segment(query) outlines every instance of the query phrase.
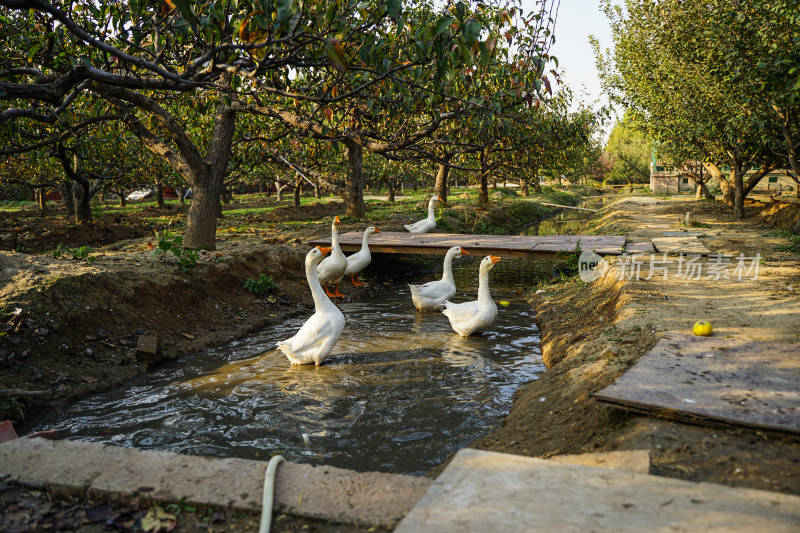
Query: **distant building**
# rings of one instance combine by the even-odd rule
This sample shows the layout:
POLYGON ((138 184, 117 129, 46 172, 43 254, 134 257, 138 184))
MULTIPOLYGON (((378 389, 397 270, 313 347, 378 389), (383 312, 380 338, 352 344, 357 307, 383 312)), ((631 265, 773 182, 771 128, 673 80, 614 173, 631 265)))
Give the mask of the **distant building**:
MULTIPOLYGON (((656 159, 654 153, 650 165, 650 189, 655 194, 672 194, 693 193, 697 190, 694 181, 687 177, 682 177, 680 172, 674 167, 665 165, 662 161, 656 159)), ((775 170, 763 178, 755 187, 752 192, 758 192, 769 194, 780 189, 784 191, 794 191, 796 184, 792 179, 784 175, 783 170, 775 170)), ((724 165, 719 169, 726 174, 732 170, 729 166, 724 165)), ((745 181, 753 173, 759 169, 757 167, 745 173, 745 181)))
POLYGON ((651 191, 655 194, 670 194, 693 193, 696 189, 695 183, 687 177, 681 177, 680 172, 673 167, 665 165, 662 161, 656 159, 654 152, 650 164, 650 185, 651 191))

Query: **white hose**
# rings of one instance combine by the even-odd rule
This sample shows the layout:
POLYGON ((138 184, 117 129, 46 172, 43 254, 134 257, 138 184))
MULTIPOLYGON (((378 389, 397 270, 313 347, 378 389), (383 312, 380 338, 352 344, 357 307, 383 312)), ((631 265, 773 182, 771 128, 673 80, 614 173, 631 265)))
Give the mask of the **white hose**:
POLYGON ((275 477, 278 465, 285 460, 283 456, 277 455, 271 458, 268 464, 265 474, 262 501, 262 510, 259 533, 269 533, 271 526, 272 509, 273 505, 275 477))

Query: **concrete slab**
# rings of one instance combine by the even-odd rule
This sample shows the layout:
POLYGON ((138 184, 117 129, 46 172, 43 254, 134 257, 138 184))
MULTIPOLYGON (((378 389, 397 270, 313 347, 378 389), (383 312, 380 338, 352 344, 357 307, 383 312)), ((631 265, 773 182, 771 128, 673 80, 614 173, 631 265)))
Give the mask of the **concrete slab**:
POLYGON ((652 242, 638 242, 634 243, 628 243, 625 248, 625 252, 630 255, 639 254, 650 254, 655 253, 655 249, 652 242))
POLYGON ((653 238, 652 242, 657 251, 661 253, 684 254, 709 255, 714 253, 698 240, 696 236, 677 236, 675 237, 667 237, 653 238))
POLYGON ((666 231, 662 233, 663 237, 701 237, 707 234, 704 232, 677 231, 666 231))
MULTIPOLYGON (((232 508, 260 512, 266 462, 231 458, 225 459, 182 455, 169 452, 145 451, 85 442, 20 438, 0 445, 0 478, 79 497, 86 496, 121 502, 176 502, 183 498, 187 504, 217 508, 232 508)), ((394 526, 423 495, 432 482, 426 478, 373 472, 363 473, 332 467, 318 467, 284 462, 278 469, 275 492, 275 509, 279 512, 365 526, 394 526)))
POLYGON ((697 483, 608 469, 563 464, 533 458, 467 449, 458 453, 421 500, 396 528, 395 533, 427 532, 444 533, 487 532, 621 532, 682 531, 757 532, 786 533, 800 531, 800 497, 757 490, 731 488, 708 483, 697 483))
POLYGON ((651 460, 649 450, 631 450, 627 451, 600 452, 572 455, 561 455, 550 457, 549 460, 564 464, 570 464, 604 468, 624 470, 630 472, 645 474, 650 474, 651 460))

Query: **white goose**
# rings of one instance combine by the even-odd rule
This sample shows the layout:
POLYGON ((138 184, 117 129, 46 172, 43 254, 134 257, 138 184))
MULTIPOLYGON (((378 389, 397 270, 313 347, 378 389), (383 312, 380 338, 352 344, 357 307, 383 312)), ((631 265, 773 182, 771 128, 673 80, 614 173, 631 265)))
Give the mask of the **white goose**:
POLYGON ((434 210, 434 205, 437 201, 444 202, 438 195, 433 195, 430 199, 428 206, 428 217, 415 223, 404 225, 404 228, 411 233, 426 233, 432 231, 436 226, 436 222, 434 210))
POLYGON ((444 260, 443 275, 441 280, 433 281, 420 285, 409 285, 411 292, 413 303, 418 311, 431 311, 439 309, 444 306, 445 301, 454 296, 456 292, 456 288, 452 271, 452 262, 454 258, 459 258, 464 254, 468 255, 468 252, 461 247, 456 246, 449 249, 446 254, 444 260))
POLYGON ((324 293, 318 280, 317 267, 322 259, 331 249, 319 246, 314 248, 306 255, 305 262, 306 277, 310 288, 315 307, 315 312, 292 338, 277 343, 278 347, 287 357, 292 364, 313 364, 320 365, 323 360, 327 358, 342 332, 345 322, 344 316, 341 312, 324 293))
POLYGON ((347 259, 340 248, 338 240, 338 230, 340 223, 340 219, 337 215, 332 224, 331 249, 332 247, 331 255, 323 260, 317 267, 317 274, 320 282, 325 289, 326 294, 330 297, 345 297, 339 292, 338 285, 344 276, 347 266, 347 259), (335 292, 332 294, 328 288, 328 284, 335 284, 335 292))
POLYGON ((444 302, 446 308, 443 312, 448 318, 453 329, 460 335, 466 337, 493 324, 497 313, 497 307, 491 297, 489 289, 489 272, 494 265, 502 259, 498 257, 490 255, 482 260, 479 269, 479 279, 478 300, 461 303, 444 302))
POLYGON ((378 228, 372 226, 365 229, 362 239, 362 245, 361 250, 347 257, 347 267, 344 276, 350 275, 353 286, 362 286, 365 285, 358 280, 359 273, 371 263, 371 255, 368 244, 368 240, 371 235, 375 233, 381 233, 378 228))

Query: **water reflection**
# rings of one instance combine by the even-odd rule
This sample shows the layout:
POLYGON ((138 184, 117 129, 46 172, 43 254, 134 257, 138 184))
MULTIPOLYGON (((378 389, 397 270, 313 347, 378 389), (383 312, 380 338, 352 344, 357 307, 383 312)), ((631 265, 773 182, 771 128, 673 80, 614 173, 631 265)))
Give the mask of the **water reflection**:
MULTIPOLYGON (((532 236, 567 235, 572 235, 579 234, 587 221, 592 218, 593 212, 567 209, 563 209, 551 217, 527 227, 522 234, 532 236)), ((579 203, 576 207, 583 207, 591 209, 600 209, 614 198, 589 198, 579 203)))
MULTIPOLYGON (((500 423, 519 384, 535 379, 542 370, 538 334, 529 305, 514 292, 538 265, 504 260, 493 273, 494 298, 511 301, 509 306, 500 308, 496 325, 477 337, 463 338, 454 333, 442 313, 416 313, 407 287, 383 291, 340 305, 348 321, 331 358, 323 366, 292 366, 275 347, 275 341, 292 336, 305 318, 294 319, 241 341, 184 358, 127 383, 124 387, 75 403, 67 412, 40 418, 31 424, 30 430, 54 427, 70 438, 150 449, 165 449, 192 454, 263 459, 280 452, 290 460, 368 470, 421 474, 500 423)), ((454 272, 459 290, 455 301, 474 299, 477 274, 477 261, 461 263, 454 272)))

